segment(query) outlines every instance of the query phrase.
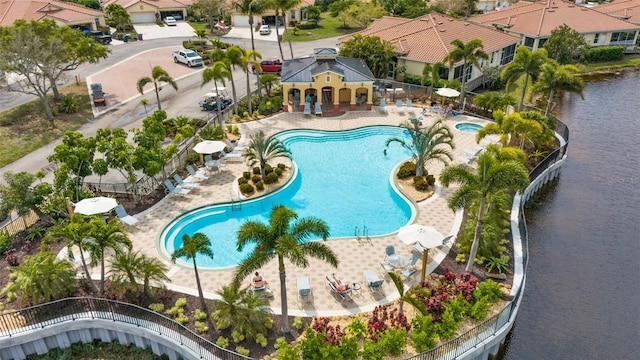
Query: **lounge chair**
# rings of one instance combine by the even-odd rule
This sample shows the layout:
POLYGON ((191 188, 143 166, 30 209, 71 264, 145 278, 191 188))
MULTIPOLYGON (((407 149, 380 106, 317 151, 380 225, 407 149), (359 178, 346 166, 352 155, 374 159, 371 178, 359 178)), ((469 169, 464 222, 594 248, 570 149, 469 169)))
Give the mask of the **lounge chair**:
POLYGON ((390 264, 386 262, 382 262, 380 263, 385 272, 391 272, 395 271, 395 267, 390 264))
POLYGON ((309 102, 305 102, 304 106, 304 110, 303 114, 306 115, 310 115, 311 113, 311 111, 310 106, 311 106, 309 102))
POLYGON ((134 226, 139 220, 136 218, 132 216, 127 214, 126 210, 120 205, 118 205, 115 209, 116 214, 119 219, 119 220, 128 225, 134 226))
POLYGON ((367 270, 363 270, 363 276, 365 280, 365 282, 370 290, 376 292, 380 290, 381 290, 384 281, 378 277, 377 273, 374 270, 368 269, 367 270))
POLYGON ((380 111, 384 112, 388 111, 386 109, 386 99, 380 99, 380 106, 379 104, 380 111))
POLYGON ((305 276, 301 277, 297 277, 297 281, 298 297, 300 301, 307 300, 311 299, 312 294, 309 277, 308 276, 305 276))
POLYGON ((385 253, 387 257, 395 254, 395 247, 392 245, 387 245, 385 249, 385 253))
POLYGON ((181 187, 175 187, 169 180, 165 180, 164 183, 166 188, 167 188, 170 193, 184 195, 189 193, 190 191, 190 189, 186 189, 181 187))
POLYGON ((314 112, 316 116, 323 116, 322 110, 321 108, 321 104, 318 102, 316 102, 314 112))
POLYGON ((189 173, 191 178, 194 179, 198 179, 205 180, 209 179, 209 176, 208 175, 197 172, 191 165, 187 165, 186 168, 186 169, 189 173))
POLYGON ((181 177, 177 174, 174 174, 173 177, 174 179, 180 187, 185 188, 198 188, 200 185, 197 183, 191 182, 187 182, 183 181, 181 177))
MULTIPOLYGON (((339 298, 340 298, 341 302, 348 299, 349 299, 350 301, 351 297, 352 290, 350 285, 346 285, 349 287, 346 290, 342 291, 338 291, 338 290, 334 285, 332 281, 327 277, 326 281, 327 285, 329 288, 331 293, 339 298)), ((338 281, 339 280, 334 277, 333 279, 334 281, 338 281)))
POLYGON ((396 106, 398 114, 399 113, 404 113, 403 105, 402 104, 402 100, 400 99, 399 98, 396 102, 396 106))

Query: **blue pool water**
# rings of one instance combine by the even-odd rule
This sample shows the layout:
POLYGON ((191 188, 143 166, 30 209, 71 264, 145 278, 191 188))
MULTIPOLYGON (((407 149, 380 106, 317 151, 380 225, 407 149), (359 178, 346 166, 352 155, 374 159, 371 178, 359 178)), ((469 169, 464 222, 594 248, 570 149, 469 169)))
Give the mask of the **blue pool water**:
POLYGON ((203 232, 210 238, 215 259, 196 258, 199 267, 216 268, 235 266, 254 249, 248 245, 242 252, 236 251, 237 231, 246 220, 258 221, 267 224, 271 209, 274 205, 283 204, 294 209, 300 217, 314 216, 328 222, 331 238, 353 237, 357 227, 361 235, 365 226, 370 237, 391 233, 408 223, 412 216, 413 209, 409 202, 391 187, 390 175, 394 167, 411 156, 409 152, 393 143, 384 154, 386 139, 407 136, 400 127, 376 126, 341 132, 327 132, 308 130, 295 130, 279 133, 279 137, 290 149, 297 168, 297 173, 290 183, 279 191, 258 199, 242 202, 241 209, 232 209, 230 204, 218 204, 197 209, 182 215, 169 224, 162 233, 161 241, 168 255, 182 246, 182 235, 203 232))
POLYGON ((475 123, 465 122, 462 122, 455 124, 455 128, 460 131, 465 133, 474 134, 478 132, 483 126, 475 123))

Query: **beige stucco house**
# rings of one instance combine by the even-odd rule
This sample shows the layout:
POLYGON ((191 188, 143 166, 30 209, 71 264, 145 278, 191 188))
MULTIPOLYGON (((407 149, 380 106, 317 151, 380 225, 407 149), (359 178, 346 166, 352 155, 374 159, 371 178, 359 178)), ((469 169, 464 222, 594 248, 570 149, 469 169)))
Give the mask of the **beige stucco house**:
POLYGON ((120 4, 129 14, 133 24, 140 23, 154 23, 158 19, 162 19, 168 16, 172 16, 178 20, 186 19, 187 13, 187 7, 193 4, 193 0, 103 0, 102 4, 105 8, 111 4, 120 4))
POLYGON ((38 21, 44 19, 53 19, 59 26, 66 25, 72 27, 82 27, 97 31, 97 26, 106 26, 103 12, 72 3, 53 0, 42 1, 36 0, 4 0, 0 2, 0 26, 12 26, 16 19, 23 19, 29 21, 33 20, 38 21))
MULTIPOLYGON (((358 33, 364 36, 376 36, 391 43, 395 46, 396 62, 390 65, 387 77, 393 79, 397 76, 397 67, 404 66, 407 74, 421 76, 425 64, 433 64, 442 61, 454 48, 451 42, 457 39, 465 43, 477 38, 483 39, 483 49, 489 56, 488 60, 480 62, 481 67, 502 67, 512 61, 519 41, 518 37, 493 29, 466 21, 452 18, 438 13, 432 13, 413 19, 409 19, 393 17, 384 17, 375 21, 366 29, 358 33)), ((472 90, 482 84, 483 74, 480 68, 468 65, 466 77, 467 89, 472 90)), ((462 62, 455 64, 452 72, 445 66, 440 74, 443 79, 462 80, 462 62)), ((353 36, 349 35, 339 39, 342 43, 353 36)))
POLYGON ((313 113, 317 115, 345 110, 371 110, 373 99, 373 86, 375 78, 365 62, 361 59, 338 56, 336 48, 320 48, 314 50, 314 55, 286 60, 283 64, 280 82, 283 88, 283 111, 313 113))
POLYGON ((640 29, 640 25, 632 23, 623 18, 610 15, 594 7, 592 8, 561 0, 546 0, 537 2, 521 1, 503 10, 491 12, 473 17, 468 21, 486 26, 490 26, 520 38, 522 44, 532 50, 540 48, 549 37, 552 31, 560 26, 565 24, 582 35, 591 47, 614 46, 624 46, 628 52, 634 52, 638 49, 635 45, 640 29))
MULTIPOLYGON (((314 0, 302 0, 300 4, 295 8, 285 13, 279 12, 279 20, 278 25, 283 25, 285 21, 287 25, 293 22, 302 22, 307 20, 305 12, 305 8, 314 4, 314 0)), ((275 26, 276 22, 275 10, 270 9, 261 14, 257 15, 253 15, 253 25, 260 23, 275 26)), ((231 10, 232 25, 238 27, 249 27, 249 16, 238 12, 237 10, 232 7, 231 10)))

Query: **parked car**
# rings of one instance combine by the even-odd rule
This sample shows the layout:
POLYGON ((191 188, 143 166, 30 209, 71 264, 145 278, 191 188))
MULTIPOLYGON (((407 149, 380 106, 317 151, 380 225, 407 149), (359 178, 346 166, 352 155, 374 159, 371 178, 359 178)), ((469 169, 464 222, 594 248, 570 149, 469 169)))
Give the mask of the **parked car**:
POLYGON ((171 16, 166 16, 168 17, 165 17, 164 21, 167 26, 176 26, 176 20, 175 18, 171 16))
POLYGON ((259 30, 259 34, 262 35, 267 35, 271 34, 271 29, 269 25, 262 25, 259 30))
POLYGON ((106 35, 101 31, 88 31, 87 36, 93 37, 97 42, 106 45, 110 44, 112 42, 112 38, 111 35, 106 35))
MULTIPOLYGON (((280 76, 281 75, 282 63, 279 59, 276 59, 272 60, 262 60, 260 63, 261 73, 275 73, 279 75, 280 76)), ((252 66, 252 71, 254 74, 258 71, 257 70, 255 66, 252 66)))
POLYGON ((172 53, 173 58, 175 63, 182 63, 188 65, 189 67, 198 66, 203 66, 203 59, 195 51, 187 49, 182 49, 172 53))

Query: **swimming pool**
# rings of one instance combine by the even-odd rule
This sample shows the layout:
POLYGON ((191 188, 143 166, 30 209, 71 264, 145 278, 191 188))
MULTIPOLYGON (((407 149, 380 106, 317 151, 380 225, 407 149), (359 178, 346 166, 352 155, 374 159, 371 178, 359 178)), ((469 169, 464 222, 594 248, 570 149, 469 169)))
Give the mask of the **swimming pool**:
MULTIPOLYGON (((180 216, 165 227, 160 240, 168 256, 182 245, 182 235, 203 232, 211 239, 215 259, 195 258, 199 267, 208 268, 221 268, 235 266, 252 251, 253 247, 248 246, 241 252, 236 251, 236 234, 241 225, 248 220, 267 223, 272 206, 282 204, 294 209, 300 217, 314 216, 328 222, 331 238, 353 237, 357 230, 361 235, 366 227, 369 236, 385 235, 396 231, 411 220, 414 210, 410 202, 391 186, 391 173, 394 167, 411 156, 409 152, 395 144, 391 145, 385 154, 385 141, 391 137, 407 137, 402 128, 387 126, 375 126, 341 132, 332 132, 308 130, 294 130, 282 132, 278 136, 290 149, 296 166, 293 177, 286 186, 278 191, 263 197, 242 202, 241 209, 232 208, 230 204, 219 204, 196 209, 180 216)), ((181 264, 191 265, 182 259, 181 264)))
POLYGON ((483 126, 479 124, 468 122, 460 122, 456 124, 455 123, 455 128, 463 133, 476 134, 483 126))

